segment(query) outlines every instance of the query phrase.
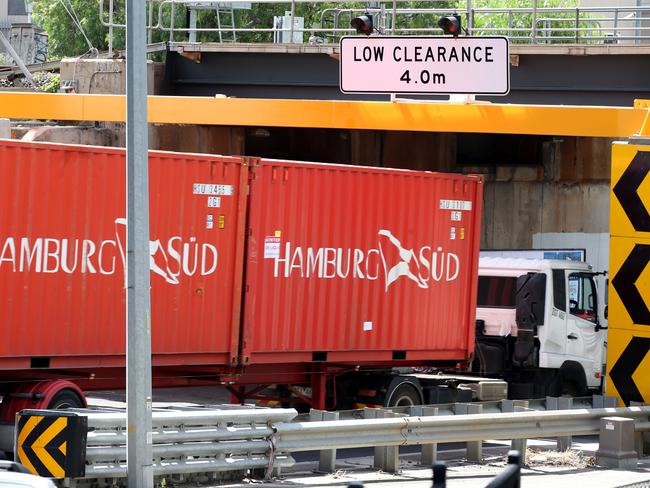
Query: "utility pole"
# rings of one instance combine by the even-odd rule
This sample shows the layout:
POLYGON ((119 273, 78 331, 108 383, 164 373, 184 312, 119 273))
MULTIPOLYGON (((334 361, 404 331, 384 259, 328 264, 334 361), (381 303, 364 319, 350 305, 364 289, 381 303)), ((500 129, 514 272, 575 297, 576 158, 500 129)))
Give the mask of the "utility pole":
POLYGON ((129 488, 153 488, 152 442, 151 325, 149 243, 148 133, 147 113, 146 2, 141 0, 127 0, 127 87, 126 91, 127 111, 126 121, 127 203, 127 361, 127 480, 129 488))

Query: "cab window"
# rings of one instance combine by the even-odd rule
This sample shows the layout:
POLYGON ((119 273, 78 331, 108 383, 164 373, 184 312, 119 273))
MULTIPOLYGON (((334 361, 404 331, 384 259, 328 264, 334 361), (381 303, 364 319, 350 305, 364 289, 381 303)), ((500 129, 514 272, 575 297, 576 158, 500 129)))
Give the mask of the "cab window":
POLYGON ((477 306, 482 307, 515 308, 516 304, 515 299, 517 277, 487 276, 479 276, 478 285, 478 295, 477 306))
POLYGON ((592 276, 573 273, 568 277, 569 313, 572 315, 589 321, 596 322, 596 289, 592 276))

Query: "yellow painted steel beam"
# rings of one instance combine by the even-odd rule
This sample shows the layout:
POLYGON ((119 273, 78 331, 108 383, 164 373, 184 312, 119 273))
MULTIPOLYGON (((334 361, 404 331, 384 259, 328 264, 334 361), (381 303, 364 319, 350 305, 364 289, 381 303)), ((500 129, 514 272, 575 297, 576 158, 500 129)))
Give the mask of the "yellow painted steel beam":
MULTIPOLYGON (((629 137, 635 135, 647 135, 650 126, 647 122, 650 106, 645 100, 637 101, 633 107, 555 106, 476 103, 472 104, 457 104, 444 102, 401 101, 393 102, 333 101, 149 96, 149 123, 172 124, 203 124, 207 125, 396 130, 443 132, 508 133, 570 136, 615 137, 629 137)), ((124 95, 93 95, 14 93, 0 93, 0 117, 30 119, 74 120, 82 121, 125 121, 126 108, 124 95)))

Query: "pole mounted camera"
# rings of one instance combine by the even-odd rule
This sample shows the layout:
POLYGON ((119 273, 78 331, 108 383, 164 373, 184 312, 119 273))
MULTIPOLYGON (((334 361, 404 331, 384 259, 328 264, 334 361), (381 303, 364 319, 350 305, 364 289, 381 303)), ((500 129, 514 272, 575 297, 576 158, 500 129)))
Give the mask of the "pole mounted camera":
POLYGON ((374 26, 373 21, 373 17, 370 13, 366 12, 364 14, 354 18, 351 21, 351 26, 356 29, 357 34, 364 34, 368 36, 373 32, 374 26))
POLYGON ((457 14, 440 18, 438 22, 438 26, 442 29, 444 34, 451 35, 458 37, 462 30, 461 16, 457 14))

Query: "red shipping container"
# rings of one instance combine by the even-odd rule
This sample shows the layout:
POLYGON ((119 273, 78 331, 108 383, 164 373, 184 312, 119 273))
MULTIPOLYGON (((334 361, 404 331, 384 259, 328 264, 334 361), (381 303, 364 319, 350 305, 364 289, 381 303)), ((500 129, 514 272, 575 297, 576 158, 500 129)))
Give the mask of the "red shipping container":
POLYGON ((252 171, 249 208, 249 236, 246 264, 246 285, 242 350, 244 363, 252 364, 322 361, 360 364, 389 362, 393 360, 464 360, 473 350, 482 193, 481 177, 424 172, 262 160, 252 171))
MULTIPOLYGON (((9 141, 0 141, 0 317, 3 325, 0 346, 0 370, 28 369, 32 367, 81 368, 124 365, 125 329, 124 255, 125 251, 125 150, 9 141)), ((247 170, 239 158, 152 152, 150 158, 152 330, 153 365, 209 364, 233 364, 238 355, 244 227, 246 198, 247 170)))

